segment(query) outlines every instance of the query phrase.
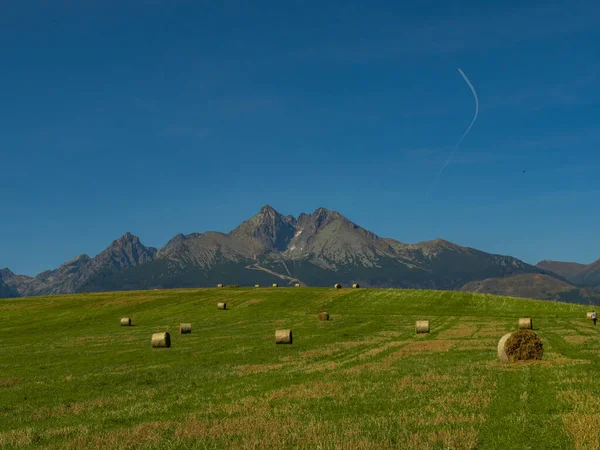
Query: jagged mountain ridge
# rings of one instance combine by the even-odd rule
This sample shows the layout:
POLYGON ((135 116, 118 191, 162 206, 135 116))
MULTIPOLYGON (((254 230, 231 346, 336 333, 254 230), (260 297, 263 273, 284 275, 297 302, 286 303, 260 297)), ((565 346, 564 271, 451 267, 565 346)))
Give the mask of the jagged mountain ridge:
POLYGON ((102 252, 93 258, 83 254, 61 265, 58 269, 45 271, 32 278, 20 275, 16 275, 7 269, 1 271, 0 276, 4 282, 21 296, 26 295, 64 294, 77 292, 93 277, 106 276, 148 262, 153 261, 158 249, 144 246, 137 237, 128 232, 120 238, 114 241, 102 252))
POLYGON ((284 284, 298 282, 308 285, 329 285, 335 282, 349 283, 357 282, 365 286, 455 289, 470 281, 522 273, 546 273, 543 269, 534 267, 510 256, 494 255, 439 239, 408 245, 390 238, 382 238, 352 222, 338 212, 319 207, 312 215, 303 213, 297 218, 282 215, 266 204, 258 213, 228 233, 213 232, 178 234, 159 250, 144 246, 137 237, 127 233, 94 258, 83 254, 54 270, 46 271, 33 278, 15 275, 2 277, 4 284, 19 295, 36 295, 87 291, 170 287, 213 286, 215 282, 251 284, 260 279, 263 283, 278 282, 284 284))

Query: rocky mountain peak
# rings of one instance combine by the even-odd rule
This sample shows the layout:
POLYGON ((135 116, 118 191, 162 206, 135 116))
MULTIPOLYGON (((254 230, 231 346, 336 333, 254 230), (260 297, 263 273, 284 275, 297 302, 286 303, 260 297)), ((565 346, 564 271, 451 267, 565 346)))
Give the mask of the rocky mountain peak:
POLYGON ((7 280, 15 276, 15 275, 11 270, 7 268, 2 268, 4 269, 0 269, 0 279, 7 280))
POLYGON ((269 205, 264 205, 256 215, 245 221, 230 233, 231 237, 244 241, 252 241, 261 252, 278 251, 282 251, 286 249, 288 244, 294 235, 296 220, 291 216, 284 216, 278 212, 269 205))

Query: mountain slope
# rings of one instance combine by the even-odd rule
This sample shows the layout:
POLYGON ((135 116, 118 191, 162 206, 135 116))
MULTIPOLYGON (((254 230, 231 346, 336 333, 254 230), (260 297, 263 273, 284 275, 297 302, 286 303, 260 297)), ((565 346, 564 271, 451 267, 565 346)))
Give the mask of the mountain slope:
POLYGON ((544 274, 519 274, 501 278, 492 278, 470 282, 461 287, 459 291, 481 293, 548 300, 553 300, 574 303, 585 303, 600 304, 600 291, 585 289, 580 288, 566 281, 558 279, 550 275, 544 274))
POLYGON ((549 270, 556 274, 560 275, 574 284, 584 287, 600 288, 600 259, 588 265, 571 262, 563 262, 546 260, 539 262, 536 266, 543 269, 549 270))

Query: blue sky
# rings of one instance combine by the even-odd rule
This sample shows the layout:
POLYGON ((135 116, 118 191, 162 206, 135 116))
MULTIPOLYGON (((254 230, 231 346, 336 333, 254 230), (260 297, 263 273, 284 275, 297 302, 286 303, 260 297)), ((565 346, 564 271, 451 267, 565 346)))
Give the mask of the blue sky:
POLYGON ((589 263, 600 257, 598 232, 600 181, 600 80, 600 6, 593 2, 441 2, 279 2, 151 0, 143 1, 23 1, 3 5, 0 17, 1 66, 0 77, 0 192, 3 198, 0 225, 0 265, 30 276, 54 267, 84 252, 92 257, 128 230, 139 236, 144 244, 160 247, 176 234, 214 230, 228 232, 267 203, 286 215, 312 211, 321 206, 335 210, 378 235, 412 243, 439 237, 489 252, 512 255, 532 264, 546 258, 589 263), (430 185, 474 116, 474 98, 457 70, 460 66, 472 82, 479 96, 479 117, 430 193, 430 185))

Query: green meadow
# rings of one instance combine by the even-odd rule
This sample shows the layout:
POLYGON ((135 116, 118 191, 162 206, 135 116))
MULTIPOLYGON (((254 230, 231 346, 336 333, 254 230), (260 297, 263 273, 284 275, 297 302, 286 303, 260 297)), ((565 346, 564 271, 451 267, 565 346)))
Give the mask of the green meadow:
POLYGON ((600 330, 586 319, 587 306, 453 292, 379 289, 271 288, 244 287, 81 294, 0 300, 0 448, 94 449, 98 448, 239 449, 591 449, 600 448, 600 330), (497 343, 505 333, 516 330, 519 317, 532 317, 533 327, 544 343, 544 360, 505 365, 497 359, 497 343), (166 331, 171 335, 171 349, 152 349, 151 334, 166 331), (290 328, 293 333, 293 345, 275 345, 274 330, 290 328), (430 319, 432 333, 415 335, 415 320, 430 319), (179 323, 192 323, 192 334, 179 334, 179 323), (120 317, 131 317, 133 327, 120 327, 120 317), (316 316, 321 311, 329 312, 331 319, 320 323, 316 316), (216 309, 219 301, 227 302, 227 311, 216 309))

